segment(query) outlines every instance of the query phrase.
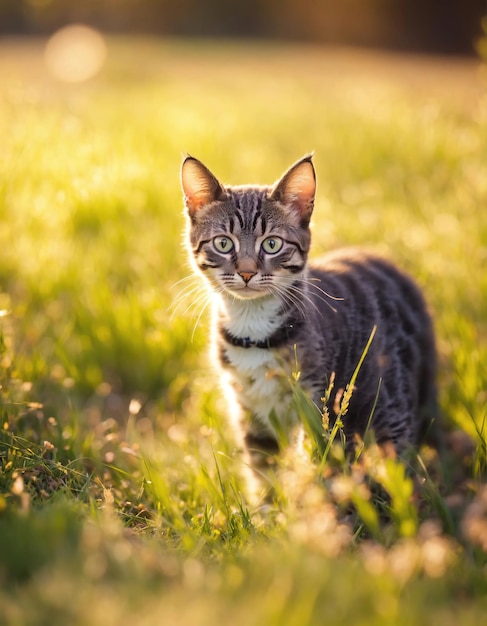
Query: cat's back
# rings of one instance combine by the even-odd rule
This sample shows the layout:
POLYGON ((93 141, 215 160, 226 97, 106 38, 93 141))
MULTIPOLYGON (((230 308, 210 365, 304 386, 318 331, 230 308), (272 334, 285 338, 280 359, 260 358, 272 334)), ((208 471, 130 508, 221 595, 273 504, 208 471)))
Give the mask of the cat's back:
MULTIPOLYGON (((359 377, 361 397, 365 405, 373 403, 378 379, 382 379, 381 415, 377 415, 379 429, 389 433, 389 419, 393 416, 397 424, 413 408, 414 417, 408 423, 416 423, 411 431, 423 430, 418 412, 427 405, 432 408, 435 403, 435 383, 436 355, 432 320, 421 290, 410 276, 382 257, 362 250, 345 249, 335 251, 311 263, 309 269, 309 285, 317 312, 316 319, 329 350, 334 356, 331 368, 336 372, 339 386, 345 386, 359 360, 374 327, 375 335, 359 377)), ((356 411, 367 416, 367 411, 356 411)))
MULTIPOLYGON (((419 315, 429 317, 425 301, 421 291, 413 279, 390 261, 376 254, 363 249, 345 248, 331 252, 310 263, 310 277, 312 282, 325 288, 334 306, 339 306, 343 311, 357 304, 365 314, 368 305, 377 304, 386 316, 392 312, 391 305, 400 303, 402 309, 416 309, 419 315)), ((374 311, 372 305, 370 315, 381 311, 374 311)))
POLYGON ((330 253, 310 263, 309 279, 313 296, 320 311, 319 318, 323 324, 328 325, 335 319, 336 323, 346 328, 349 339, 354 335, 358 337, 370 334, 372 327, 376 326, 379 333, 393 343, 401 339, 433 341, 433 334, 431 318, 423 294, 413 279, 390 261, 371 252, 355 249, 342 249, 330 253))

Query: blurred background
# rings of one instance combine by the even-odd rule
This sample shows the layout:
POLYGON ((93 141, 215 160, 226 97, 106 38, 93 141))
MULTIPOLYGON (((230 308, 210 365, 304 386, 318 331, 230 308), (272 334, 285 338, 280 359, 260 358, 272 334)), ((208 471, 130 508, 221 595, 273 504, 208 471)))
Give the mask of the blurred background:
POLYGON ((183 626, 222 623, 275 626, 337 624, 431 624, 477 626, 486 618, 487 402, 487 118, 485 0, 0 0, 0 624, 117 626, 174 623, 183 626), (210 300, 189 266, 183 240, 185 220, 179 177, 185 151, 203 160, 224 184, 271 183, 301 156, 313 150, 318 182, 312 256, 343 246, 365 246, 395 261, 418 280, 432 310, 438 338, 440 399, 445 422, 457 436, 455 457, 424 454, 427 470, 413 483, 389 464, 393 518, 374 543, 362 551, 363 528, 386 512, 382 487, 370 501, 367 486, 379 473, 345 472, 336 496, 348 520, 349 498, 362 502, 360 527, 347 540, 315 486, 330 476, 322 462, 302 481, 288 481, 298 498, 282 496, 281 509, 250 522, 236 477, 241 470, 207 348, 210 300), (433 483, 440 474, 445 484, 444 499, 433 483))
POLYGON ((111 33, 124 33, 131 32, 169 36, 230 37, 283 39, 352 45, 382 47, 404 50, 452 54, 473 54, 475 41, 480 34, 480 23, 486 7, 482 0, 342 0, 338 3, 334 0, 204 0, 87 0, 0 0, 0 34, 47 34, 70 22, 81 22, 111 33))
MULTIPOLYGON (((18 377, 31 381, 65 381, 87 395, 99 389, 162 398, 163 406, 180 410, 206 342, 204 300, 195 299, 194 316, 179 280, 189 273, 180 239, 184 228, 179 181, 180 156, 186 151, 200 157, 225 183, 271 182, 299 156, 315 149, 319 192, 314 255, 334 247, 366 243, 392 257, 430 287, 433 307, 458 309, 461 293, 467 312, 483 297, 471 294, 471 249, 476 248, 480 267, 483 247, 471 243, 483 234, 478 225, 482 194, 487 193, 485 171, 485 87, 481 59, 484 0, 22 0, 0 0, 0 310, 15 329, 18 377), (443 272, 452 286, 448 293, 440 279, 443 272)), ((477 319, 486 317, 479 303, 477 319)))

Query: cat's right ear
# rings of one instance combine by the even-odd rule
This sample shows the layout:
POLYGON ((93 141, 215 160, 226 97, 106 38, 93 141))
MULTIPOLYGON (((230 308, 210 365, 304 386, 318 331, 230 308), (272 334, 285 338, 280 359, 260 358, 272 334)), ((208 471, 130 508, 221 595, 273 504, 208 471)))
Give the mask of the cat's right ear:
POLYGON ((188 155, 183 162, 181 170, 181 181, 186 207, 191 218, 194 218, 198 211, 204 206, 220 199, 224 196, 224 190, 222 186, 213 174, 198 160, 188 155))

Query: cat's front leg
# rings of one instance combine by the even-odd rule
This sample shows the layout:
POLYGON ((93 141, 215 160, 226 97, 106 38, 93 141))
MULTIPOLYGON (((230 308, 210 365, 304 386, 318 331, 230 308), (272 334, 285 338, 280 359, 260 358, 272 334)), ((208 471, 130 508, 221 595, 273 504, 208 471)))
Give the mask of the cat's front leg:
POLYGON ((247 494, 250 500, 255 504, 271 501, 273 497, 277 466, 277 456, 280 451, 280 446, 275 436, 263 428, 259 428, 259 424, 249 419, 242 430, 242 438, 244 457, 244 476, 247 494))
POLYGON ((293 465, 297 459, 302 459, 303 449, 304 431, 302 425, 296 424, 287 431, 282 433, 283 441, 278 441, 278 435, 265 428, 258 420, 246 422, 247 428, 243 430, 243 441, 247 488, 248 495, 253 503, 270 503, 275 497, 275 487, 280 478, 280 471, 293 465))
POLYGON ((264 471, 275 465, 275 457, 279 452, 279 445, 275 438, 271 435, 266 433, 254 433, 249 431, 244 434, 244 446, 251 465, 257 471, 262 470, 264 471))

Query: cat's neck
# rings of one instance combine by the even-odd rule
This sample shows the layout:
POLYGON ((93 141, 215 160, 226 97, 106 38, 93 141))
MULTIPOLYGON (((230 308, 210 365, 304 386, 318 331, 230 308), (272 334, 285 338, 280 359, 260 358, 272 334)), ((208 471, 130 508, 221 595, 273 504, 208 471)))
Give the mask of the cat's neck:
POLYGON ((247 337, 255 341, 265 340, 270 336, 282 325, 284 315, 282 300, 272 295, 256 299, 239 299, 222 294, 218 297, 217 308, 217 320, 233 337, 247 337))

